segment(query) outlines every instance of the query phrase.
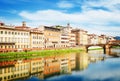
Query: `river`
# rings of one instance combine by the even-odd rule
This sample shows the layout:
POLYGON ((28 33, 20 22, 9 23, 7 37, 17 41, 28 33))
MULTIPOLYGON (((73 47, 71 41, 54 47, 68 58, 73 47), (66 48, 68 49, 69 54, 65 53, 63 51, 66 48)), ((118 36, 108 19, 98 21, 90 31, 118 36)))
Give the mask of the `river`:
MULTIPOLYGON (((41 58, 25 59, 12 61, 0 62, 0 81, 38 81, 120 81, 120 59, 119 57, 115 57, 104 54, 103 55, 103 50, 92 50, 87 53, 76 53, 54 56, 41 58)), ((120 50, 118 49, 112 49, 110 53, 120 55, 120 50)))

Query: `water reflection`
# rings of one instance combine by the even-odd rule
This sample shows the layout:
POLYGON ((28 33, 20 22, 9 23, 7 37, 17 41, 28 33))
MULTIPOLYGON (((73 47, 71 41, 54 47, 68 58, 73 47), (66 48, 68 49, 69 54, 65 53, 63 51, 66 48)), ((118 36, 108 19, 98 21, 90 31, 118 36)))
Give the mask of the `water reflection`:
POLYGON ((120 56, 120 48, 112 48, 110 51, 110 55, 119 56, 120 56))
POLYGON ((84 53, 81 54, 77 53, 76 56, 76 70, 83 70, 87 68, 89 63, 88 58, 88 54, 84 53))
POLYGON ((46 81, 50 80, 49 81, 70 81, 91 81, 107 81, 120 80, 119 75, 120 77, 120 59, 118 58, 113 58, 107 59, 109 58, 105 56, 102 51, 95 52, 93 51, 94 52, 89 52, 89 54, 84 53, 68 54, 56 56, 53 56, 41 58, 28 59, 9 61, 4 61, 0 62, 0 81, 39 81, 41 80, 46 81))
POLYGON ((69 54, 58 56, 54 56, 41 58, 27 59, 11 61, 6 61, 0 62, 0 81, 5 81, 17 79, 22 78, 24 79, 28 77, 32 77, 35 76, 41 79, 44 79, 51 76, 63 74, 71 74, 71 71, 74 70, 82 70, 88 67, 88 55, 86 54, 81 54, 77 53, 79 54, 69 54))

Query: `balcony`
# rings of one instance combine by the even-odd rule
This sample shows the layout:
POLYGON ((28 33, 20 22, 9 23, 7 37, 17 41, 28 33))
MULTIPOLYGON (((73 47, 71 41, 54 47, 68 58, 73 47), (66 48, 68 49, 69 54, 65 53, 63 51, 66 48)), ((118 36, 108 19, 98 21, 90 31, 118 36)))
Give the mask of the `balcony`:
POLYGON ((0 45, 15 45, 15 42, 1 42, 0 40, 0 45))

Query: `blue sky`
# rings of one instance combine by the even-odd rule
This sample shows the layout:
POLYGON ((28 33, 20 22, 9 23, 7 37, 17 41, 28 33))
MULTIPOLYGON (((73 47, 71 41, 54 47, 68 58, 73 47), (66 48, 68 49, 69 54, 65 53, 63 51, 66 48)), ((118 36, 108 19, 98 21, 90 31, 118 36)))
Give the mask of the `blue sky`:
POLYGON ((65 26, 68 22, 70 23, 72 27, 76 28, 80 28, 86 30, 90 33, 103 34, 112 35, 116 36, 114 35, 120 36, 120 0, 0 0, 0 21, 4 22, 7 24, 17 25, 21 25, 22 20, 23 21, 26 21, 28 26, 33 27, 38 27, 41 25, 61 25, 65 26))

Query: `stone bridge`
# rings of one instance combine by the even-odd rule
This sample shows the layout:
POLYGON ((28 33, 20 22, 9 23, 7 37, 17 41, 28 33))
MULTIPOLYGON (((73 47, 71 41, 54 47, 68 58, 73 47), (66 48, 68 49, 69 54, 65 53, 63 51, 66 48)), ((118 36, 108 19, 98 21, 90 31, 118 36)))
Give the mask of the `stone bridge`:
POLYGON ((109 43, 103 44, 91 44, 85 45, 86 49, 86 52, 88 52, 88 48, 92 46, 99 46, 103 48, 104 52, 104 54, 109 54, 110 50, 113 46, 120 46, 120 40, 115 40, 111 41, 107 42, 109 43))

